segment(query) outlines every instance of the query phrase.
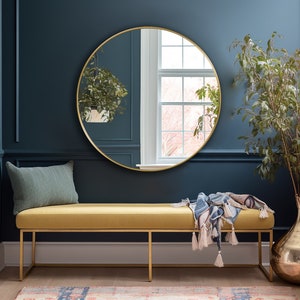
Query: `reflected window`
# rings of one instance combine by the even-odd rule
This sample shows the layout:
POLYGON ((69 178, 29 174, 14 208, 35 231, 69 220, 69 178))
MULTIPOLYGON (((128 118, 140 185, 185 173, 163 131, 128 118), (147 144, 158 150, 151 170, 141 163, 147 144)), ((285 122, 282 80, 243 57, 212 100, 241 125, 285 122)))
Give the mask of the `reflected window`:
POLYGON ((206 54, 195 44, 181 35, 166 29, 154 27, 139 27, 122 31, 110 37, 94 50, 86 62, 81 72, 76 91, 78 117, 84 133, 93 147, 108 159, 120 166, 134 170, 158 171, 168 169, 186 161, 203 148, 213 133, 219 118, 221 102, 220 86, 216 71, 206 54))
POLYGON ((201 133, 196 135, 194 133, 199 117, 205 115, 207 107, 211 105, 210 98, 199 99, 195 91, 206 85, 217 86, 218 84, 215 72, 206 55, 199 48, 183 37, 172 32, 143 29, 141 33, 141 91, 141 119, 146 121, 141 125, 141 165, 165 165, 176 163, 194 154, 196 149, 200 148, 211 133, 211 128, 204 118, 201 133))

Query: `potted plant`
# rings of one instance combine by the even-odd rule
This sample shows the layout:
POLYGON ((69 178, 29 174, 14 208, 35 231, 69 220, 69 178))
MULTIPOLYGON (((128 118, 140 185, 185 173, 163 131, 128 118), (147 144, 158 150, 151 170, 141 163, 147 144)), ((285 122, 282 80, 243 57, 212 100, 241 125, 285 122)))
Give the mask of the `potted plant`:
POLYGON ((298 210, 298 217, 296 222, 289 232, 272 246, 271 265, 278 276, 288 281, 300 283, 300 262, 299 258, 300 250, 300 98, 299 94, 300 88, 300 48, 290 55, 285 48, 278 49, 274 45, 274 40, 280 36, 274 31, 264 50, 260 42, 254 41, 248 33, 243 40, 233 42, 232 47, 239 50, 236 59, 239 65, 239 72, 234 80, 234 84, 246 83, 244 105, 235 112, 242 115, 242 121, 248 121, 251 130, 249 135, 240 137, 245 143, 245 152, 259 154, 262 158, 261 163, 256 167, 260 176, 265 179, 273 180, 279 167, 286 168, 290 177, 298 210))
POLYGON ((101 115, 104 122, 112 121, 117 113, 122 113, 123 108, 121 105, 121 101, 128 93, 125 87, 111 71, 101 68, 97 66, 95 57, 92 57, 88 65, 84 69, 81 79, 78 97, 78 103, 81 120, 86 121, 90 121, 92 110, 96 110, 101 115))

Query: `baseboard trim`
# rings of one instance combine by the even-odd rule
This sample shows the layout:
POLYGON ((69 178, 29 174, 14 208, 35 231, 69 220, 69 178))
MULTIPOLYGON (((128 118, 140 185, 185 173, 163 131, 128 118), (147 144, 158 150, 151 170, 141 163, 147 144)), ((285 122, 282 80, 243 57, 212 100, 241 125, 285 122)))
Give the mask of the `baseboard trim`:
POLYGON ((5 257, 4 252, 5 254, 4 250, 4 246, 3 243, 0 243, 0 272, 5 266, 5 260, 4 255, 5 257))
MULTIPOLYGON (((121 265, 143 265, 148 263, 148 248, 147 243, 128 243, 124 242, 120 243, 98 243, 94 242, 90 243, 56 242, 37 242, 36 249, 36 264, 74 264, 121 265)), ((192 251, 191 243, 153 243, 153 265, 182 265, 205 264, 213 264, 217 254, 218 250, 216 245, 212 245, 200 251, 192 251)), ((254 243, 240 243, 235 246, 230 245, 226 243, 222 244, 222 253, 224 264, 258 264, 258 244, 254 243)), ((4 262, 5 266, 19 266, 19 242, 3 242, 4 254, 4 262)), ((24 242, 24 265, 29 265, 31 261, 31 242, 24 242)), ((269 245, 266 241, 263 245, 262 257, 265 264, 269 264, 269 245)))

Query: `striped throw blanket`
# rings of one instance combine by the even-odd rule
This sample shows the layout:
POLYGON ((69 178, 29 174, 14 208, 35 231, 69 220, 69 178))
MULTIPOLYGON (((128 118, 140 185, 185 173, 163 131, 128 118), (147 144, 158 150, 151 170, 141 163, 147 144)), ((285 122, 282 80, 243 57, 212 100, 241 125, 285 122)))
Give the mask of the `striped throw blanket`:
POLYGON ((192 242, 192 250, 201 250, 205 247, 214 242, 216 242, 218 249, 218 254, 216 259, 214 265, 220 267, 224 267, 221 251, 221 230, 224 221, 232 225, 232 230, 225 235, 225 240, 233 245, 237 245, 238 241, 234 229, 234 223, 238 215, 241 210, 251 208, 260 210, 260 218, 268 218, 268 212, 273 213, 275 212, 268 207, 266 203, 254 196, 249 194, 237 194, 230 192, 219 192, 207 195, 201 191, 196 200, 191 200, 187 198, 178 203, 173 204, 174 207, 187 206, 193 211, 195 220, 195 229, 197 229, 197 234, 193 231, 192 242))

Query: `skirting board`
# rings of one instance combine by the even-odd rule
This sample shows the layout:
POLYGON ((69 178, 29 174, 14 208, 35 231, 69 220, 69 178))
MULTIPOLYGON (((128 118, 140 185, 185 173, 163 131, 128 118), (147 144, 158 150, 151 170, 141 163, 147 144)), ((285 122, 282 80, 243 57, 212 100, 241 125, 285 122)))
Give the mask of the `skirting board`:
POLYGON ((2 270, 4 268, 5 264, 5 260, 4 255, 5 257, 4 252, 4 247, 3 243, 0 243, 0 270, 2 270))
MULTIPOLYGON (((91 243, 37 242, 36 251, 36 263, 67 264, 116 264, 120 265, 135 264, 148 264, 148 248, 147 243, 95 243, 91 243)), ((177 264, 175 265, 213 264, 218 252, 216 243, 202 250, 193 251, 190 243, 160 243, 153 243, 153 264, 177 264)), ((224 243, 222 246, 222 253, 224 264, 257 264, 258 260, 258 252, 257 243, 240 243, 235 246, 224 243)), ((3 242, 4 250, 4 262, 5 266, 18 266, 19 262, 19 242, 3 242)), ((29 266, 31 259, 31 243, 25 241, 24 246, 24 264, 29 266)), ((262 255, 264 264, 269 264, 269 246, 267 242, 263 244, 263 250, 262 255)))

